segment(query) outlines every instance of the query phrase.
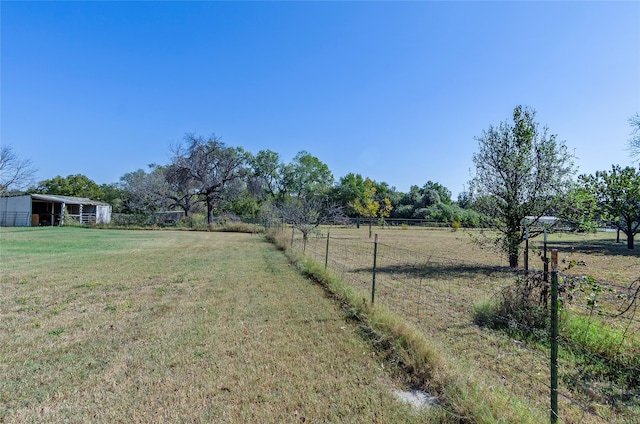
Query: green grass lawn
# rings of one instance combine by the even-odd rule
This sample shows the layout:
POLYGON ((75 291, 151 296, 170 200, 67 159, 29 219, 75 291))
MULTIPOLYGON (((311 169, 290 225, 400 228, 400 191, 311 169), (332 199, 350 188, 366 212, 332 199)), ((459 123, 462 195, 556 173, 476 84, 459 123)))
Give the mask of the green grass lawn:
POLYGON ((170 231, 132 231, 56 228, 0 229, 0 422, 443 422, 443 412, 418 411, 394 398, 393 382, 381 360, 332 300, 328 299, 321 288, 300 276, 283 255, 261 237, 234 233, 170 231))

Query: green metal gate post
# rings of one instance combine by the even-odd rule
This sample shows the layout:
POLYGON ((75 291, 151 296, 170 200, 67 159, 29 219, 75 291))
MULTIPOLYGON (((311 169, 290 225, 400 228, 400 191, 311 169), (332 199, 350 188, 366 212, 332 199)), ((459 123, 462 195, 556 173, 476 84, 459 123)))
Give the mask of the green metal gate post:
POLYGON ((374 303, 375 295, 376 272, 377 254, 378 234, 375 234, 374 245, 373 267, 372 289, 371 300, 372 305, 374 303))
POLYGON ((529 260, 528 262, 529 256, 529 227, 526 227, 525 245, 524 260, 524 268, 527 273, 529 269, 529 260))
POLYGON ((548 230, 544 229, 544 233, 543 242, 544 243, 543 250, 543 278, 545 283, 549 282, 548 264, 547 249, 547 231, 548 230))
POLYGON ((328 228, 327 235, 326 247, 325 258, 325 270, 327 269, 328 263, 329 245, 330 235, 330 231, 328 228))
POLYGON ((558 365, 557 361, 558 353, 558 269, 558 252, 555 248, 551 253, 552 270, 551 277, 551 358, 550 356, 551 364, 551 397, 550 399, 551 403, 550 422, 554 424, 558 422, 558 365))

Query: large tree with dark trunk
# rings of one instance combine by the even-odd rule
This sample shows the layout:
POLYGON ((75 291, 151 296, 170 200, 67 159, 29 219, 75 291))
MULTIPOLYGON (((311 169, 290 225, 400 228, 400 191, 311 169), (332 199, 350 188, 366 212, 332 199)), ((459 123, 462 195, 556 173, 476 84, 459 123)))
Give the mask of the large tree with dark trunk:
POLYGON ((611 172, 599 171, 592 175, 584 175, 580 177, 581 186, 592 194, 601 214, 601 219, 610 222, 627 236, 627 249, 634 249, 634 237, 640 230, 640 173, 635 168, 629 167, 612 166, 611 172))
POLYGON ((483 199, 474 205, 479 211, 491 217, 493 225, 498 235, 496 241, 507 255, 510 267, 517 267, 520 247, 525 235, 523 221, 527 216, 529 223, 534 224, 543 216, 556 208, 557 200, 569 189, 574 169, 572 158, 563 142, 558 141, 556 135, 549 135, 546 127, 540 129, 538 124, 534 121, 535 111, 529 107, 516 106, 513 112, 513 122, 501 122, 498 127, 491 126, 476 139, 479 143, 479 151, 473 155, 475 174, 470 182, 472 196, 476 199, 483 199))
POLYGON ((227 200, 228 194, 235 191, 230 189, 239 181, 243 179, 247 173, 248 153, 239 147, 230 147, 221 142, 215 135, 205 138, 191 134, 187 134, 184 139, 187 145, 185 149, 178 148, 174 156, 172 166, 177 173, 188 179, 198 193, 203 197, 207 207, 207 223, 213 223, 214 211, 221 201, 227 200))

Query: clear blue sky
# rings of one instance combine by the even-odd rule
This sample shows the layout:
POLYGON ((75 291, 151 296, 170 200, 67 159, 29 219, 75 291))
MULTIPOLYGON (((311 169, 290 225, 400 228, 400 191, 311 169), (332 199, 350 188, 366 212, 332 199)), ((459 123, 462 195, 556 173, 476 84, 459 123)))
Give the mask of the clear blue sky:
POLYGON ((37 180, 82 173, 100 184, 116 182, 127 172, 169 162, 170 150, 188 131, 205 136, 214 133, 230 146, 241 146, 254 154, 263 149, 275 150, 288 163, 298 151, 306 150, 328 165, 337 180, 351 171, 404 190, 431 180, 445 185, 457 196, 469 179, 473 153, 478 149, 475 138, 490 126, 509 119, 514 106, 521 104, 537 109, 537 121, 559 136, 575 154, 580 173, 592 173, 615 164, 631 165, 627 144, 631 128, 626 120, 640 109, 640 2, 86 2, 1 2, 1 140, 38 169, 37 180))

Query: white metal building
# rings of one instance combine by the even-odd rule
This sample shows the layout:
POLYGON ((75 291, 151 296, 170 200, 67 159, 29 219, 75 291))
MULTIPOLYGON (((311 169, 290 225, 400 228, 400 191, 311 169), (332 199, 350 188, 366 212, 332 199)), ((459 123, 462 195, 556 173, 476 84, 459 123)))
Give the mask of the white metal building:
POLYGON ((86 198, 54 195, 28 194, 26 195, 0 197, 0 226, 19 226, 23 227, 34 226, 45 226, 64 225, 64 218, 87 224, 98 223, 110 223, 112 207, 106 203, 94 201, 86 198))

